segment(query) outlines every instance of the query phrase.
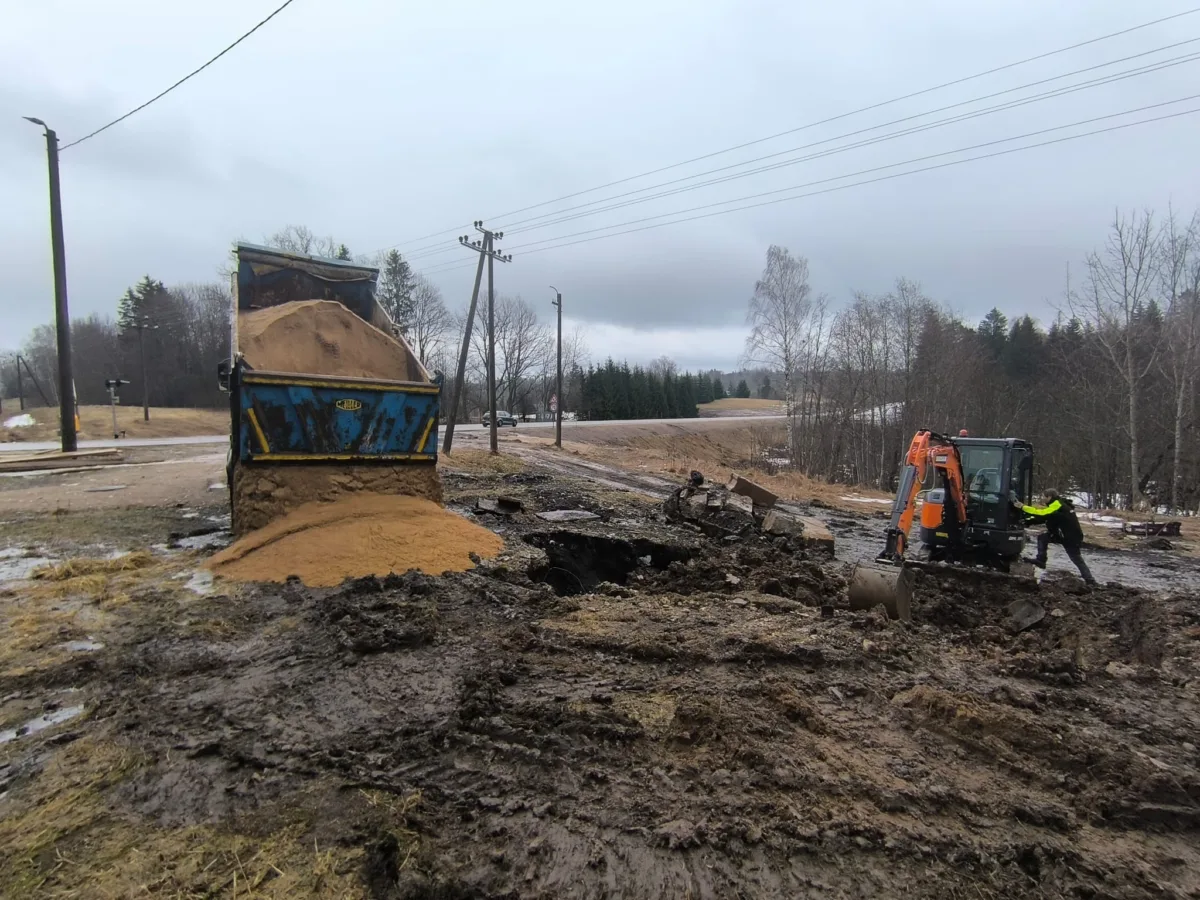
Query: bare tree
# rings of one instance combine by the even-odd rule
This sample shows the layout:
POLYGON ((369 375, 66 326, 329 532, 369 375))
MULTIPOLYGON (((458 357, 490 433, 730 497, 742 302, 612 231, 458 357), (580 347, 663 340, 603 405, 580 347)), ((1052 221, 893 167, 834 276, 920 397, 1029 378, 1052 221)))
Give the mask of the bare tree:
POLYGON ((414 280, 412 292, 412 313, 407 336, 414 345, 420 362, 426 367, 439 352, 450 329, 451 318, 443 300, 440 290, 425 276, 417 275, 414 280))
POLYGON ((1171 381, 1173 391, 1172 478, 1170 504, 1172 509, 1179 509, 1185 425, 1190 409, 1189 399, 1194 394, 1198 345, 1200 341, 1200 211, 1195 212, 1186 227, 1180 227, 1172 208, 1162 226, 1160 238, 1162 256, 1160 269, 1161 291, 1167 303, 1166 318, 1166 351, 1163 355, 1164 372, 1171 381))
POLYGON ((766 265, 749 304, 747 322, 753 327, 746 341, 745 359, 765 365, 782 373, 789 451, 795 453, 792 422, 796 404, 796 378, 802 362, 808 355, 814 336, 814 320, 824 314, 825 297, 813 297, 808 278, 808 264, 805 258, 792 256, 786 248, 774 245, 768 249, 766 265))
POLYGON ((1114 217, 1108 241, 1102 253, 1094 252, 1087 257, 1088 278, 1083 291, 1070 297, 1072 312, 1092 325, 1108 362, 1118 377, 1124 390, 1127 416, 1124 426, 1129 443, 1130 483, 1128 505, 1135 508, 1140 496, 1140 461, 1139 398, 1144 382, 1157 364, 1159 347, 1153 346, 1139 347, 1138 336, 1145 332, 1138 328, 1138 320, 1144 314, 1159 281, 1160 235, 1155 231, 1152 212, 1147 211, 1125 219, 1119 213, 1114 217))
MULTIPOLYGON (((529 396, 535 388, 530 377, 540 371, 546 359, 554 353, 554 340, 549 327, 539 321, 535 309, 519 296, 499 296, 496 300, 495 316, 496 364, 496 390, 498 402, 505 405, 510 412, 529 412, 529 396)), ((480 329, 472 339, 480 364, 486 366, 486 329, 480 329)))
POLYGON ((332 236, 318 237, 305 225, 288 225, 263 240, 266 245, 289 252, 329 258, 338 258, 340 251, 344 249, 344 245, 337 241, 332 236))

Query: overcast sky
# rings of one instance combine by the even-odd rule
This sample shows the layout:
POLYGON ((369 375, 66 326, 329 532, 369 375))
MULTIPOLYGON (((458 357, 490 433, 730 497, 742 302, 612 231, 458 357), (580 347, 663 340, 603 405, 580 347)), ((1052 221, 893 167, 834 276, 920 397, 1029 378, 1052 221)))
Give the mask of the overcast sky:
MULTIPOLYGON (((146 273, 169 283, 214 279, 236 237, 255 240, 288 224, 303 224, 364 254, 401 242, 419 270, 464 260, 464 267, 431 273, 453 307, 467 301, 474 272, 450 235, 440 256, 414 253, 436 242, 411 240, 483 219, 493 227, 827 139, 1200 36, 1200 13, 596 193, 515 215, 508 212, 800 126, 1183 10, 1182 1, 1016 0, 1001 4, 851 0, 833 4, 708 0, 615 0, 593 5, 532 0, 407 4, 392 0, 297 1, 211 68, 131 119, 61 155, 71 313, 113 312, 119 294, 146 273)), ((742 348, 746 302, 771 242, 809 258, 814 288, 842 304, 856 290, 882 292, 904 275, 973 321, 993 306, 1052 320, 1067 268, 1103 240, 1115 207, 1194 208, 1200 201, 1200 115, 663 228, 596 240, 533 254, 520 246, 811 182, 1198 94, 1200 61, 709 187, 509 236, 503 243, 517 258, 497 271, 498 290, 522 295, 550 314, 551 282, 563 290, 569 318, 587 323, 592 354, 646 360, 667 352, 686 367, 735 367, 742 348)), ((278 0, 138 0, 9 2, 0 29, 0 235, 4 266, 0 346, 14 348, 53 311, 44 143, 22 114, 45 118, 66 144, 144 101, 212 55, 278 5, 278 0)), ((905 123, 910 126, 1200 50, 1198 42, 905 123)), ((1038 140, 1200 106, 1194 101, 1047 135, 1038 140)), ((807 153, 895 131, 899 125, 820 145, 807 153)))

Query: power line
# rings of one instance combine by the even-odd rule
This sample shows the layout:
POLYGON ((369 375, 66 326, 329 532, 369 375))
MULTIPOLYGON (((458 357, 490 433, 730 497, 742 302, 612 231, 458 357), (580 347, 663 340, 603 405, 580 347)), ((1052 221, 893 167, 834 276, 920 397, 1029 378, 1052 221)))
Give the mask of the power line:
MULTIPOLYGON (((903 95, 770 135, 655 169, 494 216, 500 219, 630 182, 642 178, 668 171, 805 130, 921 96, 1034 62, 1200 12, 1200 6, 1053 50, 1049 51, 903 95)), ((457 234, 469 226, 456 226, 446 230, 407 240, 382 248, 384 250, 420 242, 438 237, 457 234)))
MULTIPOLYGON (((825 194, 847 189, 1053 145, 1200 113, 1200 106, 1183 111, 1066 136, 1019 147, 995 151, 959 160, 954 160, 791 196, 762 201, 724 210, 720 210, 600 235, 590 236, 597 232, 712 208, 718 206, 800 189, 809 185, 799 185, 763 193, 599 228, 512 248, 517 250, 555 241, 565 242, 524 251, 523 256, 562 248, 586 242, 634 233, 825 194)), ((1144 111, 1200 98, 1198 94, 1105 116, 966 148, 871 169, 810 183, 819 184, 955 153, 1080 125, 1144 111)), ((424 274, 436 274, 453 270, 458 264, 429 270, 424 274)))
POLYGON ((99 134, 144 109, 210 66, 245 40, 289 6, 295 0, 287 0, 252 28, 209 60, 149 100, 107 124, 83 137, 63 146, 60 150, 65 150, 77 145, 99 134))
MULTIPOLYGON (((1143 53, 1028 83, 1017 87, 971 99, 763 156, 676 179, 514 223, 505 227, 511 233, 524 233, 615 210, 752 176, 977 118, 1151 73, 1200 59, 1200 53, 1192 53, 1013 100, 982 109, 963 113, 798 157, 779 161, 747 171, 714 178, 699 183, 641 196, 636 195, 733 169, 862 134, 882 128, 1011 93, 1168 49, 1194 43, 1200 38, 1193 38, 1143 53), (601 208, 596 205, 621 200, 601 208), (519 227, 524 222, 537 223, 519 227)), ((441 255, 454 247, 443 246, 421 253, 409 254, 407 258, 412 261, 441 255)))
MULTIPOLYGON (((1200 53, 1192 53, 1140 67, 1057 88, 1027 97, 1012 100, 979 110, 971 111, 834 148, 815 154, 774 163, 745 172, 721 177, 683 188, 571 216, 565 214, 654 190, 820 146, 835 141, 975 103, 1081 73, 1098 67, 1091 67, 953 104, 752 159, 660 183, 655 185, 512 223, 505 226, 511 233, 519 233, 625 206, 758 174, 841 152, 1012 109, 1155 72, 1200 59, 1200 53), (539 224, 532 224, 544 219, 552 220, 539 224)), ((1195 43, 1199 38, 1194 38, 1183 43, 1195 43)))
MULTIPOLYGON (((1035 103, 1068 95, 1076 92, 1199 60, 1200 52, 1136 71, 1109 76, 1089 82, 1057 89, 1027 98, 1008 102, 984 109, 958 115, 796 158, 777 162, 745 172, 727 175, 695 184, 625 201, 519 228, 512 228, 514 233, 523 233, 666 197, 736 180, 900 138, 1035 103)), ((822 141, 807 146, 818 146, 822 141)))

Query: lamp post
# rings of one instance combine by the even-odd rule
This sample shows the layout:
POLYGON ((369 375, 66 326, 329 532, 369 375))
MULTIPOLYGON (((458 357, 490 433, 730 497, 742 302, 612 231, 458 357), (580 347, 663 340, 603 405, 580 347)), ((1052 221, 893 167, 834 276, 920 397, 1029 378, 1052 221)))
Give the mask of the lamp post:
POLYGON ((47 147, 49 174, 50 209, 55 301, 60 411, 61 447, 63 452, 74 452, 77 448, 68 304, 58 156, 58 141, 56 133, 41 120, 33 117, 23 117, 28 121, 44 128, 47 147))
POLYGON ((551 304, 557 308, 557 370, 555 402, 555 445, 561 449, 561 431, 563 402, 562 369, 562 295, 555 286, 549 287, 556 292, 556 298, 551 304))

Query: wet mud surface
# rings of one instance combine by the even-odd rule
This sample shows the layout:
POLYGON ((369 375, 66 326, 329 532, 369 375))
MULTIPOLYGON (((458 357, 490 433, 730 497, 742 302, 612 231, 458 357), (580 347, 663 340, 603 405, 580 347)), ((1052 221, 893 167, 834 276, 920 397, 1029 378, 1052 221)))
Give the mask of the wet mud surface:
MULTIPOLYGON (((1200 891, 1200 767, 1195 730, 1200 696, 1200 586, 1168 583, 1158 592, 1110 586, 1089 593, 1073 578, 1051 576, 1039 589, 922 575, 911 625, 846 608, 847 565, 756 538, 723 542, 661 521, 655 504, 613 488, 535 474, 445 478, 447 501, 464 510, 479 496, 519 498, 524 513, 477 518, 507 537, 509 554, 476 570, 437 578, 411 573, 315 590, 291 583, 196 600, 188 620, 220 619, 220 630, 131 622, 55 684, 84 682, 89 728, 109 741, 136 745, 143 763, 107 790, 106 803, 131 823, 164 828, 227 825, 253 830, 286 807, 307 809, 304 827, 319 843, 361 849, 356 875, 364 896, 383 898, 1069 897, 1090 898, 1195 897, 1200 891), (384 823, 360 798, 383 795, 405 800, 403 833, 384 823), (1045 608, 1043 621, 1018 633, 1008 605, 1027 595, 1045 608), (599 520, 553 525, 533 512, 585 508, 599 520)), ((42 748, 31 739, 7 744, 6 787, 14 796, 37 772, 42 748)), ((48 675, 6 676, 0 694, 49 690, 48 675)), ((870 519, 836 526, 847 532, 874 527, 870 519)))

